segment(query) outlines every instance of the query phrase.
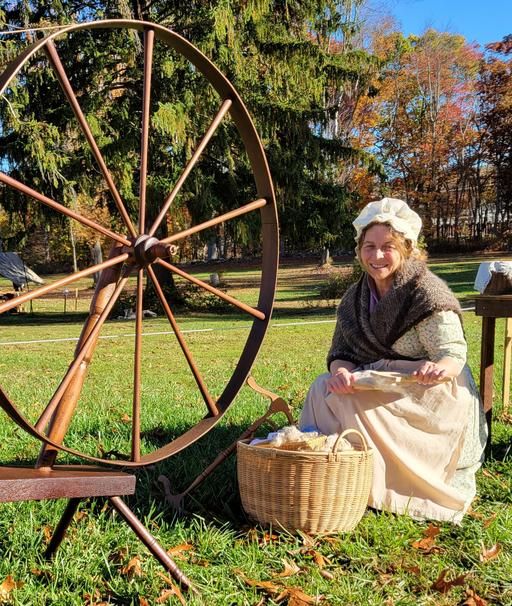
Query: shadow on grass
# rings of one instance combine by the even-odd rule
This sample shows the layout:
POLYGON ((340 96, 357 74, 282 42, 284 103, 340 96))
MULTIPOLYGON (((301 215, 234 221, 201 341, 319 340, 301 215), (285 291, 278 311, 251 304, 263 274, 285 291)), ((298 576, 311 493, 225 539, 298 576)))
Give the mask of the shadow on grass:
MULTIPOLYGON (((89 314, 82 312, 75 312, 66 314, 50 312, 46 313, 0 315, 0 327, 33 326, 47 326, 69 324, 84 324, 89 314)), ((299 303, 295 305, 280 305, 274 308, 273 318, 312 315, 324 316, 333 315, 335 307, 335 302, 327 302, 322 299, 304 296, 299 299, 295 298, 288 300, 299 303)), ((199 321, 215 324, 230 322, 252 322, 252 318, 248 314, 227 312, 217 313, 182 312, 176 315, 178 321, 185 322, 199 321)), ((134 327, 134 320, 109 319, 105 326, 112 324, 129 327, 134 327)), ((166 319, 161 314, 160 319, 166 319)))
POLYGON ((492 443, 491 448, 491 454, 489 458, 489 462, 508 462, 512 465, 512 436, 504 437, 498 441, 492 443))
POLYGON ((10 327, 11 326, 49 325, 56 324, 67 324, 84 323, 89 313, 83 312, 71 312, 67 313, 55 312, 46 312, 48 313, 36 312, 32 313, 26 312, 16 314, 0 314, 0 326, 10 327))

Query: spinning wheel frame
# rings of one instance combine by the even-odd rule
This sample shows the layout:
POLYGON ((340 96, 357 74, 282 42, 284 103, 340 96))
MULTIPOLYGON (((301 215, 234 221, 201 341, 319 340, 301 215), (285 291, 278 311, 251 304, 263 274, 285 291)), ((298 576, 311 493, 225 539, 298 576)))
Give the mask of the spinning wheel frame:
POLYGON ((243 385, 259 349, 270 319, 276 282, 278 250, 277 212, 271 178, 262 146, 249 114, 235 89, 221 73, 201 52, 179 35, 161 26, 148 22, 125 20, 108 20, 65 27, 32 44, 11 63, 0 78, 1 95, 25 64, 39 51, 45 52, 78 121, 111 193, 128 233, 119 234, 73 211, 4 173, 0 173, 1 182, 110 238, 114 242, 109 260, 71 275, 0 305, 0 314, 16 306, 101 270, 101 276, 91 306, 91 310, 76 349, 75 356, 62 382, 37 423, 32 425, 20 412, 0 387, 0 405, 19 426, 44 443, 38 466, 51 466, 59 450, 96 462, 120 467, 134 467, 156 463, 178 452, 208 432, 221 418, 243 385), (133 224, 73 91, 54 42, 59 36, 86 29, 101 29, 124 28, 144 32, 144 72, 140 172, 139 215, 137 225, 133 224), (136 336, 135 341, 132 448, 130 461, 98 458, 67 447, 62 443, 77 404, 87 367, 93 354, 99 332, 131 272, 137 272, 136 336), (219 94, 221 101, 219 110, 173 188, 165 200, 158 216, 150 228, 146 231, 146 186, 148 167, 152 59, 155 39, 162 42, 189 60, 219 94), (140 456, 140 431, 142 303, 142 287, 144 269, 152 281, 210 413, 204 419, 173 441, 150 453, 140 456), (215 294, 253 317, 253 324, 235 370, 216 402, 210 396, 190 353, 169 305, 166 301, 152 266, 156 262, 172 272, 215 294), (258 197, 250 203, 158 241, 154 235, 184 183, 216 130, 228 112, 236 126, 245 148, 253 171, 258 197), (166 260, 172 253, 172 243, 221 223, 259 209, 261 215, 263 248, 261 286, 257 307, 253 308, 188 274, 166 260))

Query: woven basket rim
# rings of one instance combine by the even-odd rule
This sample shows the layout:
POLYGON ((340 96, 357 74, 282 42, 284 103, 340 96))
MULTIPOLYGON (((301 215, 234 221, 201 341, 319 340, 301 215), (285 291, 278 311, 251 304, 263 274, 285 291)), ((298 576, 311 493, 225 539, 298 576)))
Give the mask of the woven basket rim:
POLYGON ((256 444, 251 446, 249 443, 252 439, 246 439, 237 441, 237 448, 249 450, 254 453, 263 458, 292 458, 304 460, 315 459, 335 460, 339 458, 352 457, 360 458, 363 455, 373 456, 373 449, 369 447, 365 448, 361 445, 352 445, 352 450, 338 451, 334 453, 331 451, 313 451, 289 450, 280 448, 270 447, 261 448, 256 444))

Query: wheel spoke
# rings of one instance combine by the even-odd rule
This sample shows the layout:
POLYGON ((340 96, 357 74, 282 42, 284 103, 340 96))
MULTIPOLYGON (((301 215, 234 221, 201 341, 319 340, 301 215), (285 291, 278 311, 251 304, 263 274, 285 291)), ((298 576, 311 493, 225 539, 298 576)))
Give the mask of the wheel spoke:
POLYGON ((154 29, 146 29, 144 32, 144 65, 143 88, 143 103, 142 124, 141 147, 140 181, 139 200, 139 221, 138 228, 140 234, 145 233, 146 199, 148 156, 149 134, 150 112, 151 88, 152 65, 154 40, 154 29))
POLYGON ((124 237, 115 233, 110 230, 70 209, 20 182, 0 171, 0 181, 13 188, 37 200, 51 208, 112 239, 128 246, 130 245, 130 241, 124 237))
POLYGON ((200 157, 206 146, 220 124, 222 120, 233 103, 230 99, 225 99, 207 131, 171 192, 165 201, 161 210, 158 216, 155 220, 149 232, 149 236, 153 236, 161 223, 173 201, 180 190, 183 184, 200 157))
POLYGON ((97 264, 49 284, 46 285, 1 304, 0 305, 0 314, 54 290, 56 290, 73 282, 79 279, 100 271, 107 268, 123 262, 130 257, 126 252, 120 255, 98 264, 97 264))
POLYGON ((77 370, 84 359, 90 347, 95 341, 100 330, 108 316, 112 308, 119 297, 128 279, 127 276, 120 279, 113 294, 81 346, 58 388, 37 422, 36 427, 39 431, 43 431, 59 403, 61 398, 74 376, 77 370))
POLYGON ((131 450, 132 456, 132 461, 140 461, 140 424, 141 402, 141 374, 142 334, 143 304, 143 286, 144 269, 139 269, 137 276, 136 318, 135 331, 134 370, 132 417, 132 446, 131 450))
POLYGON ((202 288, 214 294, 220 298, 233 305, 245 312, 260 320, 264 320, 266 316, 260 311, 251 307, 220 290, 201 280, 183 271, 177 267, 167 262, 162 259, 158 259, 157 262, 168 269, 172 272, 178 275, 202 288))
POLYGON ((216 404, 210 394, 202 378, 191 353, 183 337, 163 292, 157 277, 152 267, 148 265, 147 270, 170 323, 177 338, 180 346, 194 377, 199 389, 208 408, 211 414, 215 416, 219 414, 216 404))
POLYGON ((160 243, 171 243, 185 238, 193 234, 207 229, 216 225, 237 217, 246 214, 255 210, 261 208, 267 204, 267 200, 264 198, 260 198, 234 210, 197 225, 185 230, 179 232, 161 240, 160 243))
POLYGON ((70 104, 105 179, 124 222, 130 233, 135 238, 137 233, 126 210, 116 186, 103 158, 100 150, 96 142, 68 78, 65 70, 52 40, 45 45, 44 49, 55 72, 61 86, 70 104))

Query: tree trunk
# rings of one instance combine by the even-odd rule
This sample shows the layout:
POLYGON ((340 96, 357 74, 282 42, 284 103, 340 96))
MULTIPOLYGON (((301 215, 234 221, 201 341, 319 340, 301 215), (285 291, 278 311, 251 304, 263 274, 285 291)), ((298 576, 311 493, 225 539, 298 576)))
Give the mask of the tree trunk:
MULTIPOLYGON (((97 239, 91 249, 91 254, 92 264, 95 265, 101 263, 103 260, 103 256, 100 242, 97 239)), ((100 272, 93 273, 93 285, 96 286, 100 276, 100 272)))
POLYGON ((213 236, 208 239, 207 248, 207 261, 217 260, 219 256, 217 241, 217 240, 216 236, 213 236))
MULTIPOLYGON (((71 243, 73 263, 73 270, 75 273, 78 272, 77 258, 76 247, 76 241, 74 235, 73 226, 71 221, 69 221, 70 243, 71 243)), ((92 278, 95 280, 95 284, 96 282, 96 278, 92 278)), ((0 245, 0 249, 1 251, 1 247, 0 245)))

